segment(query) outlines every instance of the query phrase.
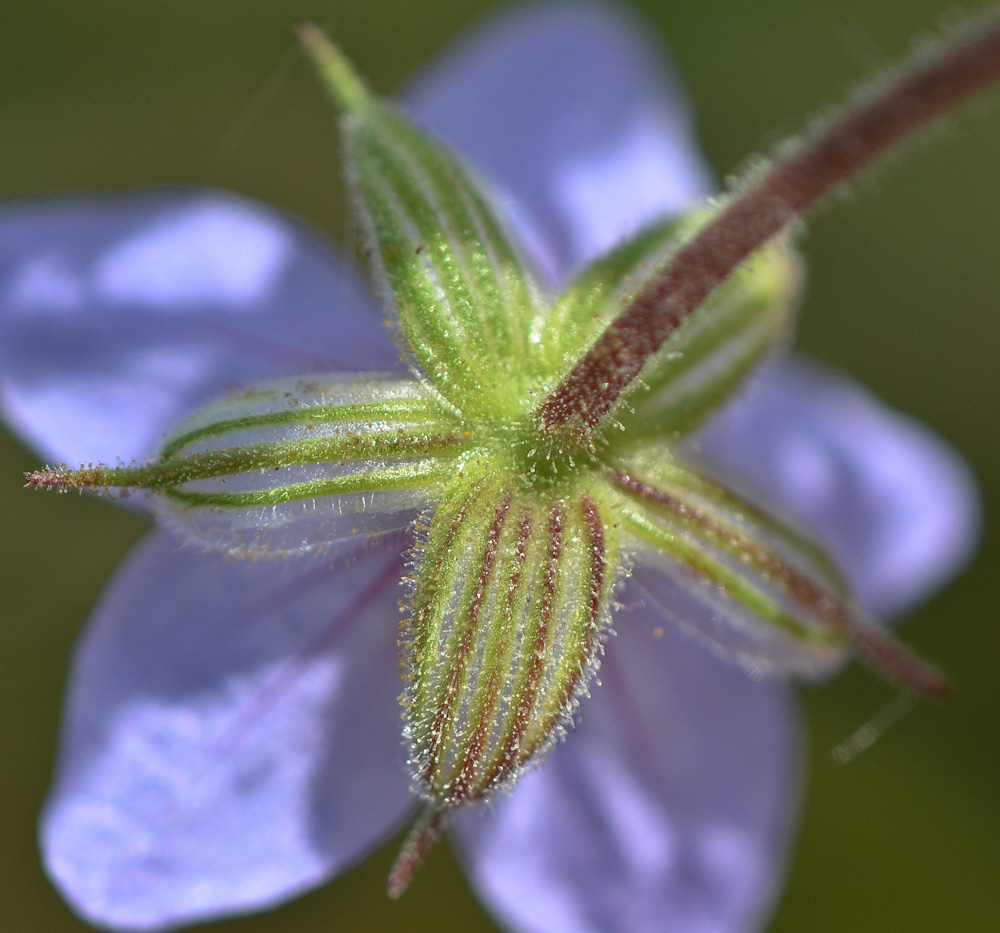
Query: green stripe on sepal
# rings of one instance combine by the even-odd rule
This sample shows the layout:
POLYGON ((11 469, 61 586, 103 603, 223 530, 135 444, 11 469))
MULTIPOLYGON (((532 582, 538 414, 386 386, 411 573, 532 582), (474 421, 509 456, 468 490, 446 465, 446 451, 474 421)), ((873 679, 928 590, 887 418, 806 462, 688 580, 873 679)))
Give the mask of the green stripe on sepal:
POLYGON ((376 102, 346 113, 343 122, 348 178, 384 299, 396 308, 406 347, 413 359, 446 397, 494 415, 515 413, 511 406, 522 398, 531 373, 531 326, 540 311, 521 259, 473 177, 452 153, 420 131, 385 103, 376 102))
POLYGON ((152 467, 184 476, 184 481, 169 485, 155 501, 163 518, 202 546, 258 555, 327 550, 347 542, 403 528, 439 495, 467 441, 467 429, 450 408, 430 387, 396 377, 358 376, 283 380, 261 386, 203 409, 184 424, 165 442, 163 459, 152 467))
POLYGON ((757 251, 681 326, 643 370, 633 388, 625 394, 617 417, 628 439, 679 437, 694 431, 738 390, 741 384, 765 357, 786 345, 791 329, 803 278, 803 267, 797 254, 784 237, 757 251))
POLYGON ((625 460, 610 461, 604 476, 610 490, 617 491, 625 547, 634 549, 636 588, 652 605, 720 651, 757 673, 779 672, 818 678, 839 665, 852 648, 887 676, 917 690, 936 694, 947 690, 946 681, 873 622, 854 604, 843 579, 822 549, 733 492, 682 466, 662 447, 649 445, 625 460))
POLYGON ((529 760, 539 757, 567 727, 595 669, 618 563, 617 530, 605 496, 578 485, 556 492, 527 489, 520 480, 496 478, 479 465, 453 484, 430 520, 421 548, 405 637, 407 655, 405 713, 415 784, 420 793, 442 807, 455 806, 511 784, 529 760))
MULTIPOLYGON (((695 429, 734 392, 763 356, 784 344, 789 331, 802 279, 800 260, 784 239, 762 249, 748 259, 714 295, 680 327, 644 369, 616 412, 617 426, 625 426, 627 441, 656 437, 678 437, 695 429)), ((582 270, 555 302, 543 328, 541 341, 548 371, 563 377, 678 249, 702 225, 710 214, 702 208, 682 217, 665 219, 649 226, 582 270)), ((622 432, 610 429, 605 436, 617 444, 622 432)))
POLYGON ((255 556, 324 550, 344 542, 405 527, 418 511, 433 503, 453 473, 457 459, 469 442, 467 427, 433 389, 411 380, 379 376, 323 377, 277 380, 209 405, 191 417, 166 439, 160 456, 145 464, 111 467, 100 465, 78 470, 52 470, 38 474, 40 485, 67 488, 148 492, 159 517, 195 545, 255 556))
POLYGON ((680 243, 684 234, 694 224, 690 218, 670 217, 652 224, 592 262, 577 274, 556 299, 542 324, 539 342, 547 370, 551 372, 556 383, 566 375, 617 315, 621 313, 657 269, 661 268, 680 243))
POLYGON ((804 546, 799 537, 773 522, 761 523, 755 510, 732 493, 686 470, 661 448, 618 464, 605 475, 618 492, 624 532, 634 548, 636 565, 655 570, 663 579, 636 571, 644 596, 704 639, 754 670, 791 672, 801 676, 820 676, 838 665, 848 649, 847 639, 824 620, 827 607, 847 605, 844 587, 813 547, 804 546))

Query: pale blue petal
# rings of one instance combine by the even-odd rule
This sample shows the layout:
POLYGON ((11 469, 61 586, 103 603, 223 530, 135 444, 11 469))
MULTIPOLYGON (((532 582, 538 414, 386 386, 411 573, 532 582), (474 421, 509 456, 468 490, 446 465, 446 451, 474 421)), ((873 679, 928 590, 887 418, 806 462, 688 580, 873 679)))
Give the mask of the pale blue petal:
POLYGON ((313 371, 350 371, 398 369, 397 355, 381 327, 381 317, 364 287, 346 267, 336 261, 316 235, 264 207, 232 195, 201 191, 165 191, 104 198, 11 204, 0 216, 0 399, 11 427, 52 461, 114 461, 151 456, 163 435, 201 403, 252 380, 313 371))
POLYGON ((826 545, 848 576, 862 604, 877 616, 892 616, 933 592, 968 560, 978 536, 980 506, 974 478, 959 454, 925 427, 883 404, 859 385, 813 362, 794 357, 764 371, 734 404, 706 427, 700 438, 702 452, 731 472, 734 478, 750 482, 771 502, 826 545))
POLYGON ((143 542, 111 582, 85 633, 75 658, 57 775, 42 819, 41 840, 47 870, 74 908, 90 921, 117 929, 151 930, 275 904, 327 879, 360 858, 397 825, 412 805, 400 736, 396 637, 401 561, 398 547, 363 553, 333 570, 321 563, 227 563, 181 546, 161 533, 143 542))
POLYGON ((494 184, 500 199, 513 198, 510 206, 543 271, 558 281, 653 218, 682 210, 714 189, 711 175, 697 150, 687 104, 679 82, 641 25, 621 9, 562 3, 522 8, 487 21, 434 65, 404 96, 417 120, 454 146, 494 184))
POLYGON ((459 819, 458 836, 470 876, 484 901, 510 929, 527 933, 729 933, 759 929, 781 878, 790 829, 797 810, 800 745, 799 721, 786 686, 753 681, 737 668, 726 664, 642 606, 620 612, 594 694, 581 705, 581 725, 539 770, 526 774, 511 794, 459 819))

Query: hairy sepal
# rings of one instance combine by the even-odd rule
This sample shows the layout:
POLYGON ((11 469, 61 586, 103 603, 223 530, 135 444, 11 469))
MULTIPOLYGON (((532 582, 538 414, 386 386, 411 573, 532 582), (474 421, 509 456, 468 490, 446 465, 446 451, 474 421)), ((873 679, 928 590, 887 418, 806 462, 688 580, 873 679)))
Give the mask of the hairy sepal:
POLYGON ((421 131, 387 103, 371 100, 349 111, 343 119, 347 176, 378 288, 387 307, 395 307, 406 353, 442 394, 474 416, 478 410, 494 415, 517 415, 515 403, 522 398, 534 372, 532 326, 539 314, 538 300, 523 261, 476 179, 453 153, 421 131))
POLYGON ((609 459, 604 476, 610 491, 618 491, 613 506, 621 515, 623 540, 635 555, 634 588, 655 608, 755 674, 780 673, 812 678, 827 675, 853 650, 876 671, 901 687, 932 696, 945 696, 951 691, 948 680, 865 614, 852 599, 844 580, 820 547, 733 492, 677 462, 661 445, 650 445, 627 458, 609 459))
POLYGON ((427 525, 418 554, 409 621, 404 625, 406 691, 404 696, 406 729, 416 790, 437 809, 449 809, 509 786, 529 763, 537 762, 568 726, 595 673, 618 564, 617 528, 606 496, 580 484, 549 490, 528 488, 520 479, 500 480, 478 464, 452 485, 427 525))
MULTIPOLYGON (((746 377, 765 356, 786 344, 803 278, 801 263, 786 236, 755 252, 693 315, 684 322, 645 367, 632 387, 624 394, 605 430, 606 440, 616 444, 624 427, 628 442, 652 438, 678 438, 695 430, 740 387, 746 377)), ((585 268, 557 299, 545 321, 541 339, 547 371, 563 379, 617 317, 669 261, 672 255, 711 217, 710 209, 700 208, 682 217, 666 218, 646 228, 585 268)))
POLYGON ((624 394, 616 418, 630 440, 678 439, 698 429, 721 406, 733 397, 760 363, 770 355, 784 350, 791 334, 804 276, 803 264, 786 236, 758 250, 693 314, 675 332, 642 371, 632 388, 624 394))
POLYGON ((625 459, 610 460, 605 476, 621 516, 623 540, 635 559, 633 579, 638 595, 668 618, 753 672, 815 678, 828 674, 843 661, 852 643, 844 627, 864 624, 838 571, 817 545, 765 514, 741 497, 679 463, 665 448, 649 446, 625 459))
POLYGON ((438 497, 466 438, 462 424, 434 391, 414 380, 375 376, 287 379, 265 384, 208 406, 184 423, 167 439, 159 457, 146 466, 109 471, 123 485, 140 485, 157 493, 152 499, 161 519, 197 546, 226 551, 236 556, 265 557, 326 550, 402 528, 438 497))

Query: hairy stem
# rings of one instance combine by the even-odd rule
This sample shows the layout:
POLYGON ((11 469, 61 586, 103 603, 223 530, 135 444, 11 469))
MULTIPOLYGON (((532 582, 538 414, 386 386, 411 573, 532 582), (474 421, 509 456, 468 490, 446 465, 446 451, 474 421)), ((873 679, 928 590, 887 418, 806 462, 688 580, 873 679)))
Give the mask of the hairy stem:
POLYGON ((883 83, 859 96, 831 121, 796 145, 732 196, 718 214, 685 244, 607 329, 539 410, 539 424, 552 435, 568 434, 573 442, 583 442, 597 430, 624 390, 670 336, 742 262, 830 192, 878 158, 885 151, 966 98, 1000 78, 1000 15, 994 13, 980 24, 946 41, 930 54, 922 53, 883 83))

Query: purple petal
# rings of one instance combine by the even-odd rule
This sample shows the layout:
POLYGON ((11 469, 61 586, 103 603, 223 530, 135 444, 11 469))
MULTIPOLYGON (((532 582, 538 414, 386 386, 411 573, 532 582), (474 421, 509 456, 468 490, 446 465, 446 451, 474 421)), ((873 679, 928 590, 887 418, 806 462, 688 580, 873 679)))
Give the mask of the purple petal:
POLYGON ((317 562, 223 563, 198 551, 180 549, 173 538, 161 533, 143 543, 122 568, 96 610, 76 655, 57 777, 43 817, 41 835, 47 869, 74 907, 92 922, 124 929, 153 929, 271 905, 323 881, 361 857, 402 819, 411 805, 400 737, 396 635, 401 564, 397 547, 367 552, 335 571, 317 562))
POLYGON ((679 82, 642 30, 624 11, 580 4, 559 4, 503 15, 469 35, 405 94, 415 118, 458 149, 497 186, 499 196, 514 196, 513 210, 542 268, 554 280, 562 279, 651 219, 682 210, 715 187, 696 147, 687 106, 679 82))
POLYGON ((800 739, 796 710, 784 686, 752 681, 741 670, 723 663, 667 624, 659 630, 653 613, 641 608, 621 613, 601 671, 602 683, 581 706, 581 725, 539 770, 527 774, 512 793, 461 819, 457 831, 473 882, 504 923, 524 933, 645 933, 652 930, 717 933, 755 929, 768 908, 782 866, 789 829, 796 810, 800 739))
POLYGON ((0 216, 0 395, 12 426, 52 460, 74 462, 141 458, 151 454, 165 432, 203 401, 253 380, 311 371, 393 369, 400 365, 371 298, 350 271, 336 261, 313 233, 252 202, 219 192, 164 192, 13 206, 0 216))
POLYGON ((700 437, 703 452, 754 485, 771 501, 827 545, 851 581, 862 604, 878 616, 894 615, 937 588, 969 558, 979 530, 979 502, 974 478, 959 455, 922 425, 888 408, 856 384, 813 362, 793 358, 770 368, 751 384, 745 395, 708 426, 700 437))

